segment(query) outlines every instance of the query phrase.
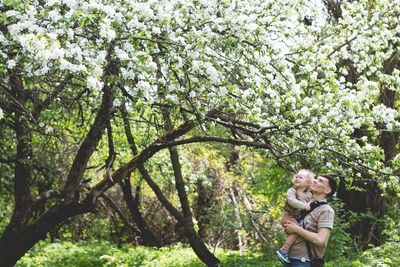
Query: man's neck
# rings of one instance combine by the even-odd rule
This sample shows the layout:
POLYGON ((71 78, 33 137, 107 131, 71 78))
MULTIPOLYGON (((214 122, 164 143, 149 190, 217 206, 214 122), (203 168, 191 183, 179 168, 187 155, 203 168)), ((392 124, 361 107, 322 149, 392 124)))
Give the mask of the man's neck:
POLYGON ((326 199, 326 195, 324 194, 317 194, 313 193, 313 197, 312 198, 317 201, 320 201, 326 199))

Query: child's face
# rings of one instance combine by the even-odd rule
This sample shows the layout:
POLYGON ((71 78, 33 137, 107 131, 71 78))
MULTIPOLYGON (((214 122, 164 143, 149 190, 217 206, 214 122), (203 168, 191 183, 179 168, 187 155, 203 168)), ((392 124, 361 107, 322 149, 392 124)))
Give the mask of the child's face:
POLYGON ((305 188, 309 186, 311 182, 305 171, 300 171, 293 177, 292 182, 295 188, 305 187, 303 188, 305 188))

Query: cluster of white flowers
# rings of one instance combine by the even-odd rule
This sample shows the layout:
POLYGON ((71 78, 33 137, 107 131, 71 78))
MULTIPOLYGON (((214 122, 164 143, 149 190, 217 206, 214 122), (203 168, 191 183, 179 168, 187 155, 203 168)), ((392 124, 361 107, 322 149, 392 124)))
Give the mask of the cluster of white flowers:
POLYGON ((103 82, 102 82, 98 79, 96 77, 90 76, 87 79, 87 88, 90 89, 101 89, 103 86, 103 82))

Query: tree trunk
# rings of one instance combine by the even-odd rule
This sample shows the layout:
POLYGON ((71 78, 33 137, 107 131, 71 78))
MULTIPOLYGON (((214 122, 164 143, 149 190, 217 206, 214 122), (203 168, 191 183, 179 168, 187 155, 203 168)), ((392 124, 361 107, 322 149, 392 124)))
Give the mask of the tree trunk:
MULTIPOLYGON (((382 218, 386 211, 386 198, 382 197, 381 193, 382 193, 376 181, 366 180, 361 180, 353 182, 357 186, 365 190, 361 192, 354 190, 347 190, 345 187, 345 183, 341 181, 337 191, 337 197, 342 200, 345 205, 346 210, 349 210, 358 213, 364 213, 369 211, 377 218, 382 218)), ((383 239, 380 228, 376 221, 369 218, 363 218, 351 225, 349 230, 350 234, 358 239, 357 243, 360 249, 364 249, 368 248, 368 245, 382 245, 383 239)))
POLYGON ((15 265, 19 259, 39 241, 45 239, 48 232, 55 227, 69 218, 92 210, 93 206, 74 205, 62 206, 61 205, 55 206, 43 214, 36 220, 27 226, 13 227, 12 226, 7 228, 0 239, 0 267, 11 267, 15 265))
MULTIPOLYGON (((185 185, 180 164, 179 157, 178 149, 174 147, 169 148, 170 156, 173 168, 175 180, 175 184, 180 202, 184 219, 184 223, 183 225, 190 244, 193 250, 198 257, 208 266, 219 266, 220 261, 210 252, 196 232, 194 228, 193 221, 193 217, 190 206, 187 194, 185 189, 185 185)), ((167 132, 173 129, 172 123, 168 109, 163 109, 162 111, 167 132)))
POLYGON ((169 149, 170 150, 171 160, 173 165, 175 180, 176 187, 180 201, 184 218, 184 228, 190 244, 193 250, 198 257, 208 266, 219 266, 220 261, 211 253, 197 234, 194 228, 192 217, 193 217, 190 207, 188 198, 185 190, 185 186, 184 181, 182 176, 181 167, 179 161, 179 155, 177 149, 174 147, 169 149))
MULTIPOLYGON (((139 209, 140 205, 140 186, 136 187, 135 197, 133 197, 130 179, 130 174, 125 181, 121 181, 120 184, 126 204, 131 214, 132 219, 136 224, 140 231, 140 235, 145 245, 160 247, 160 244, 154 234, 150 230, 139 209)), ((125 134, 133 155, 135 156, 139 153, 131 130, 130 123, 128 119, 128 115, 125 106, 124 102, 121 109, 121 114, 123 119, 124 125, 125 134)), ((150 176, 142 163, 139 167, 139 171, 141 172, 142 176, 150 176)))
MULTIPOLYGON (((112 111, 113 95, 112 96, 113 88, 109 86, 104 86, 103 91, 102 103, 94 122, 85 139, 81 145, 73 163, 65 186, 66 191, 62 200, 36 218, 34 214, 46 200, 56 195, 40 195, 33 200, 31 190, 31 162, 34 157, 31 146, 32 134, 26 122, 32 119, 31 116, 25 114, 18 109, 15 115, 14 126, 17 141, 15 170, 14 177, 14 191, 15 205, 12 217, 0 240, 0 266, 12 266, 31 248, 40 240, 44 239, 48 233, 58 225, 73 216, 89 211, 86 207, 93 207, 93 203, 87 203, 84 205, 77 204, 79 195, 80 182, 86 169, 87 163, 101 138, 104 129, 112 111)), ((27 102, 29 91, 25 90, 19 72, 10 73, 10 84, 14 96, 21 105, 27 102)), ((106 67, 106 76, 116 70, 111 63, 106 67)), ((34 117, 38 118, 41 111, 50 103, 44 103, 43 108, 35 109, 34 117)))
POLYGON ((236 195, 238 195, 238 192, 234 183, 229 187, 232 202, 233 202, 234 207, 234 211, 235 215, 238 225, 237 234, 238 240, 238 244, 240 256, 244 255, 243 254, 244 247, 246 246, 246 241, 244 237, 243 239, 242 232, 243 228, 243 224, 240 213, 240 206, 237 200, 236 199, 236 195))
MULTIPOLYGON (((198 223, 198 228, 199 228, 198 232, 199 236, 203 241, 207 239, 207 234, 206 227, 209 222, 209 219, 207 219, 207 212, 206 210, 212 206, 212 203, 214 199, 214 194, 213 190, 206 190, 203 185, 203 180, 199 179, 196 183, 196 188, 197 196, 195 200, 196 204, 194 210, 194 215, 198 223)), ((208 177, 208 179, 212 179, 210 178, 208 177)))
POLYGON ((131 214, 132 219, 139 229, 141 238, 142 238, 143 244, 149 246, 160 247, 160 244, 155 236, 149 229, 146 222, 143 217, 139 209, 139 202, 140 186, 136 187, 135 197, 132 196, 132 192, 131 185, 129 178, 124 181, 126 182, 121 182, 120 184, 126 204, 131 214))
POLYGON ((35 233, 30 230, 26 229, 16 229, 16 231, 13 231, 12 234, 5 237, 3 236, 0 240, 0 266, 5 267, 10 267, 14 266, 21 257, 32 247, 39 241, 45 238, 46 233, 35 233))

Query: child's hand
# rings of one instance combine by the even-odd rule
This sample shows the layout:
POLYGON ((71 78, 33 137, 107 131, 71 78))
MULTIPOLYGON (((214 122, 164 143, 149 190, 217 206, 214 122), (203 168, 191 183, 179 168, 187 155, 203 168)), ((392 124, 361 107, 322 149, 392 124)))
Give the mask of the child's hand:
POLYGON ((309 211, 311 209, 310 204, 311 203, 307 203, 304 208, 304 210, 309 211))

